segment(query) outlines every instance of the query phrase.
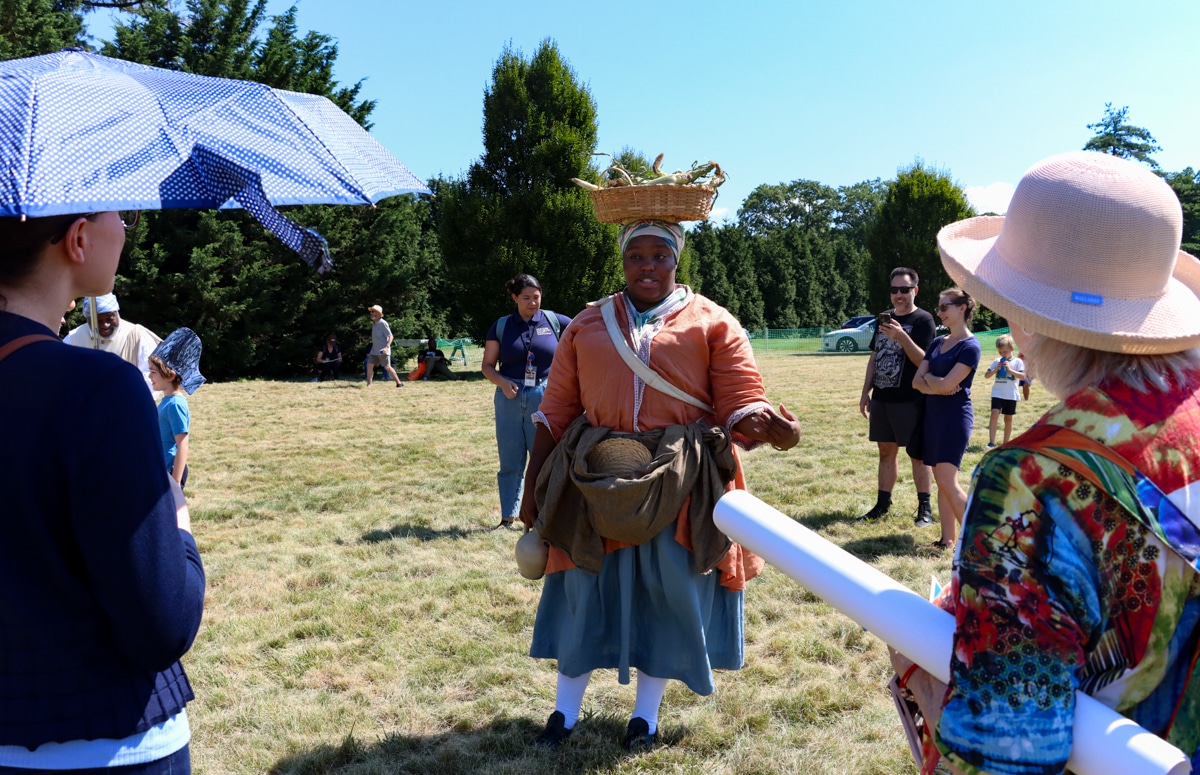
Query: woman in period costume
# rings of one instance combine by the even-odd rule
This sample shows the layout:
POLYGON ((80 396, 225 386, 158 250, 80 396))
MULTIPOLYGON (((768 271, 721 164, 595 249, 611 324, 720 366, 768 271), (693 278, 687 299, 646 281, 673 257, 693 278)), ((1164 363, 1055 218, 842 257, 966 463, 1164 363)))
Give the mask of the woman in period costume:
POLYGON ((702 696, 714 691, 713 669, 738 669, 743 663, 743 589, 763 562, 715 529, 711 507, 726 489, 745 487, 740 462, 731 442, 748 448, 764 442, 786 450, 799 442, 799 422, 781 405, 777 413, 768 402, 743 326, 724 308, 674 281, 685 234, 677 223, 642 221, 623 226, 619 235, 626 289, 584 309, 563 333, 536 421, 536 439, 527 474, 520 518, 552 545, 531 646, 531 656, 558 660, 557 703, 537 744, 554 748, 566 738, 576 722, 590 674, 596 668, 617 668, 622 684, 637 669, 637 700, 622 744, 629 750, 656 742, 659 707, 669 679, 677 679, 702 696), (632 463, 616 461, 604 450, 636 450, 632 463), (686 397, 669 395, 671 384, 686 397), (670 386, 653 387, 660 377, 670 386), (631 371, 630 358, 643 373, 631 371))
MULTIPOLYGON (((1077 152, 1048 158, 1025 172, 1005 217, 977 217, 945 227, 937 238, 947 273, 983 304, 1009 319, 1018 348, 1029 357, 1041 382, 1061 400, 1029 431, 988 453, 975 472, 950 585, 939 602, 957 617, 948 691, 919 669, 908 679, 928 724, 923 772, 932 772, 940 759, 957 773, 1063 773, 1074 742, 1075 690, 1083 691, 1180 748, 1196 768, 1200 761, 1200 486, 1200 262, 1180 250, 1183 214, 1171 187, 1141 164, 1098 153, 1077 152)), ((904 676, 912 663, 895 654, 897 671, 904 676)))

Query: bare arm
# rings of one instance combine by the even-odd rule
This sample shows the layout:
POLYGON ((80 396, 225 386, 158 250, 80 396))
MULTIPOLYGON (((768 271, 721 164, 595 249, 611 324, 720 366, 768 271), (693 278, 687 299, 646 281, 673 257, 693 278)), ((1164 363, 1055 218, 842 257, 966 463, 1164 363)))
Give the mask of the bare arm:
POLYGON ((177 452, 173 464, 173 468, 171 474, 173 479, 181 484, 183 473, 187 463, 188 451, 188 433, 175 434, 175 439, 177 447, 177 452))
POLYGON ((176 511, 177 527, 191 534, 190 512, 187 505, 185 497, 179 484, 173 477, 168 477, 176 511))
POLYGON ((870 392, 873 382, 875 367, 875 359, 873 353, 868 359, 864 381, 859 403, 860 413, 863 417, 869 417, 870 397, 870 392))
POLYGON ((926 377, 929 371, 928 361, 923 361, 918 368, 913 380, 912 387, 916 390, 924 394, 928 394, 931 392, 926 381, 926 377))
MULTIPOLYGON (((928 368, 924 369, 925 373, 923 378, 925 386, 924 391, 917 385, 917 381, 922 379, 922 370, 918 369, 918 374, 914 381, 914 387, 922 392, 933 395, 950 395, 958 391, 961 383, 972 371, 971 367, 963 363, 957 363, 945 377, 937 377, 928 373, 928 368)), ((923 361, 923 365, 928 363, 923 361)))
POLYGON ((519 387, 515 382, 499 373, 496 367, 500 354, 500 343, 496 340, 486 340, 481 370, 484 376, 495 385, 500 388, 505 397, 511 399, 517 395, 519 387))

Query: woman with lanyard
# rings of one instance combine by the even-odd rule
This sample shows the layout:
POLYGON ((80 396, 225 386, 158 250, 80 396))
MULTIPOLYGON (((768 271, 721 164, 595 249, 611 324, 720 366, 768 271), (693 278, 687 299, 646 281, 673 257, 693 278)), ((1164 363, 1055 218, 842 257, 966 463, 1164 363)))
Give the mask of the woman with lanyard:
POLYGON ((800 423, 781 405, 777 413, 769 403, 744 329, 726 309, 674 281, 685 234, 678 223, 646 220, 624 225, 619 234, 626 288, 580 312, 563 336, 540 412, 520 515, 551 547, 534 627, 531 657, 557 660, 557 703, 536 743, 553 749, 565 740, 578 719, 585 690, 594 668, 616 668, 622 683, 629 683, 631 668, 638 672, 635 708, 621 744, 630 751, 656 743, 659 708, 669 679, 679 680, 699 695, 714 692, 713 669, 739 669, 743 660, 743 588, 763 562, 717 531, 712 520, 712 504, 728 489, 746 487, 733 443, 750 448, 764 442, 788 450, 799 441, 800 423), (594 480, 599 490, 628 492, 646 482, 671 482, 646 497, 623 498, 625 505, 636 502, 633 515, 610 500, 582 510, 562 481, 594 480), (614 450, 645 444, 642 466, 609 479, 597 453, 612 441, 614 450), (641 522, 652 511, 643 536, 617 537, 621 527, 641 522), (649 448, 658 450, 651 466, 649 448))
POLYGON ((542 289, 537 279, 528 274, 519 274, 506 283, 507 290, 516 305, 516 312, 494 322, 487 333, 482 366, 482 374, 497 386, 494 397, 496 434, 500 469, 497 476, 501 507, 501 519, 497 528, 512 528, 520 507, 526 462, 534 441, 533 414, 538 411, 561 331, 572 319, 549 310, 541 311, 542 289))

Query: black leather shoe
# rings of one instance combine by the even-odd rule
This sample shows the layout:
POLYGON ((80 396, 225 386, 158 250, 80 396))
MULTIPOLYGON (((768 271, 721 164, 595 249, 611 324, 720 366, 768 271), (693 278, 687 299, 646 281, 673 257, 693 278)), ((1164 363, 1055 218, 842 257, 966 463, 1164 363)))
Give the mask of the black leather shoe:
POLYGON ((572 730, 565 728, 565 717, 561 711, 554 711, 549 717, 545 729, 535 738, 535 745, 545 748, 557 748, 569 736, 572 730))
POLYGON ((914 520, 915 525, 919 527, 931 526, 934 523, 931 510, 931 505, 927 502, 919 502, 916 516, 914 520))
POLYGON ((635 751, 652 747, 657 743, 657 733, 650 733, 648 722, 640 717, 633 717, 629 723, 621 744, 626 751, 635 751))
POLYGON ((865 514, 857 518, 857 521, 874 521, 886 516, 889 510, 890 506, 881 506, 877 503, 872 509, 865 514))

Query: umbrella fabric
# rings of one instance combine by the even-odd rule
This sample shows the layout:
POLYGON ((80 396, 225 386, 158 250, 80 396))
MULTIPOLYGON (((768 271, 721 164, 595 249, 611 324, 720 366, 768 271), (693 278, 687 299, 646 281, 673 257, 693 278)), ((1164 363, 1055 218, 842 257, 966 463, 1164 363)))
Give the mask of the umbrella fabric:
POLYGON ((38 217, 104 210, 244 207, 320 270, 325 240, 274 211, 274 206, 304 204, 371 204, 397 194, 429 191, 410 171, 349 116, 324 97, 273 89, 258 83, 210 77, 146 66, 66 48, 59 53, 0 62, 0 216, 38 217))

